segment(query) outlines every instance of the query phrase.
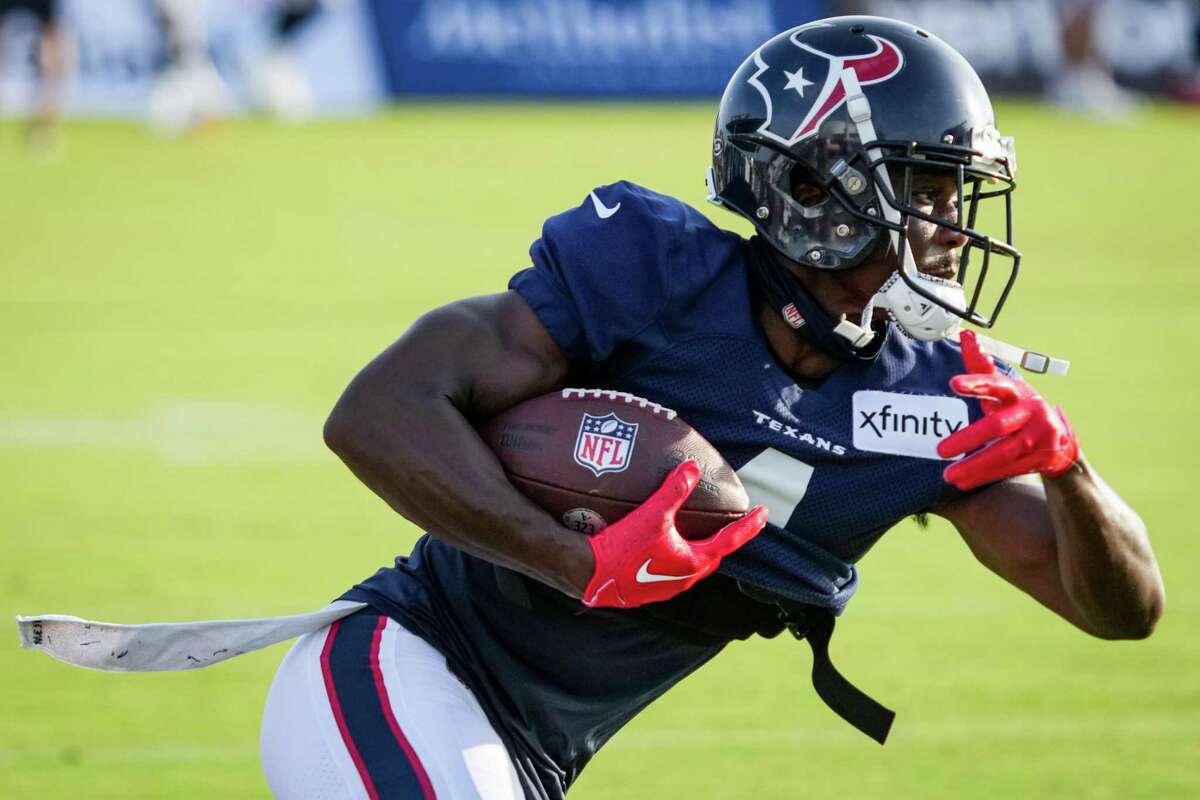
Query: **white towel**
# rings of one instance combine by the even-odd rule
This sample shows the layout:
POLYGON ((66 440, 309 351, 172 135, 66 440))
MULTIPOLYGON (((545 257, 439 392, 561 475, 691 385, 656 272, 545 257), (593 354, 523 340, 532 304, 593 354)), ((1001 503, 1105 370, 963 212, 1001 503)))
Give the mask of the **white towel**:
POLYGON ((66 615, 18 616, 17 623, 22 647, 38 649, 61 661, 86 668, 123 672, 176 671, 203 667, 317 630, 364 607, 364 602, 335 601, 323 609, 305 614, 253 619, 127 625, 92 621, 66 615))

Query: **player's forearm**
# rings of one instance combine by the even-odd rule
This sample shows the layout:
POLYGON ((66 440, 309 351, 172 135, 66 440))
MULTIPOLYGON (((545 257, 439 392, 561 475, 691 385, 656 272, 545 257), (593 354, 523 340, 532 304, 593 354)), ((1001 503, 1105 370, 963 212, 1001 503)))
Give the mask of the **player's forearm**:
POLYGON ((1059 567, 1066 593, 1093 630, 1104 638, 1144 638, 1152 632, 1163 610, 1165 598, 1162 580, 1144 523, 1136 513, 1092 470, 1082 456, 1066 474, 1044 480, 1050 513, 1056 533, 1059 567))
POLYGON ((516 491, 507 480, 498 461, 464 417, 444 395, 428 395, 415 391, 388 397, 352 383, 326 423, 326 441, 356 475, 397 512, 430 533, 471 554, 525 574, 570 595, 580 597, 592 573, 592 554, 584 538, 559 525, 555 520, 516 491))

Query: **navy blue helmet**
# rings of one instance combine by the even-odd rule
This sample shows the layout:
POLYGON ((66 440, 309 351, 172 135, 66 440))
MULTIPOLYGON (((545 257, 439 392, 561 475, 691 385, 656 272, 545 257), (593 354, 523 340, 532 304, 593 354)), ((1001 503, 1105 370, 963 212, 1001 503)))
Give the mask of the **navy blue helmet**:
POLYGON ((877 298, 909 334, 931 340, 954 334, 961 319, 991 328, 1016 277, 1021 255, 1012 245, 1011 204, 1016 160, 1012 139, 998 134, 988 94, 969 63, 945 42, 908 23, 878 17, 852 16, 817 21, 779 34, 753 52, 732 76, 720 103, 713 143, 713 167, 709 174, 709 198, 748 219, 774 250, 795 262, 819 269, 842 270, 885 255, 890 245, 898 257, 897 273, 877 298), (911 217, 929 220, 965 235, 966 241, 956 282, 919 274, 907 252, 904 232, 911 217), (957 220, 932 216, 913 206, 910 189, 914 171, 945 171, 957 179, 963 212, 957 220), (974 229, 981 201, 993 198, 1003 204, 1002 231, 994 236, 974 229), (1004 273, 998 292, 981 293, 988 269, 1004 273), (971 250, 981 251, 977 275, 967 282, 971 250), (1008 269, 993 269, 1003 259, 1008 269))

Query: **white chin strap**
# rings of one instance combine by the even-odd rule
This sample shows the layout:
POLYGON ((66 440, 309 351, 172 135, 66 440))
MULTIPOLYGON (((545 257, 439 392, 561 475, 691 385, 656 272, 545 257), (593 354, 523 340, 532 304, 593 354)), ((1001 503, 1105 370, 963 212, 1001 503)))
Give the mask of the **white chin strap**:
MULTIPOLYGON (((905 277, 950 307, 966 308, 964 288, 956 282, 922 274, 917 270, 909 247, 900 248, 900 231, 890 229, 892 251, 903 254, 903 261, 864 309, 859 325, 843 319, 833 330, 860 349, 870 343, 875 335, 871 328, 871 319, 875 306, 886 309, 890 317, 905 333, 921 341, 957 340, 962 318, 918 293, 906 282, 905 277)), ((1032 372, 1066 375, 1070 362, 1024 349, 978 334, 979 343, 985 351, 1032 372)), ((846 95, 848 111, 862 142, 877 141, 869 103, 862 92, 856 71, 844 69, 841 78, 846 95)), ((875 176, 878 182, 895 196, 879 150, 874 147, 867 152, 875 166, 875 176)), ((899 212, 887 199, 882 188, 878 188, 880 207, 886 220, 899 228, 901 221, 899 212)))
MULTIPOLYGON (((1070 366, 1070 361, 1056 358, 991 338, 976 331, 976 340, 984 351, 1033 373, 1066 376, 1070 366)), ((958 342, 958 331, 949 337, 958 342)))

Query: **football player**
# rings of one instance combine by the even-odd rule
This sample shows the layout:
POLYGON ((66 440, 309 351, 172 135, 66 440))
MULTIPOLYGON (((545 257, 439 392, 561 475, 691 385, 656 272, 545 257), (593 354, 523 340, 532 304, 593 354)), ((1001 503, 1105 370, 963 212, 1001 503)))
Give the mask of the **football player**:
POLYGON ((174 137, 193 133, 233 112, 235 104, 232 91, 216 67, 209 50, 206 0, 154 0, 153 6, 165 40, 167 59, 148 97, 147 114, 149 123, 161 134, 174 137))
POLYGON ((316 114, 316 101, 313 90, 296 53, 296 42, 323 9, 320 0, 283 0, 273 10, 272 43, 270 52, 251 67, 250 85, 256 107, 277 118, 291 122, 306 122, 316 114))
MULTIPOLYGON (((206 18, 207 4, 201 0, 155 0, 154 7, 166 41, 167 62, 149 98, 147 113, 151 123, 161 134, 176 136, 198 131, 207 124, 225 117, 236 109, 234 92, 216 67, 211 54, 206 18)), ((254 105, 264 112, 291 122, 308 121, 316 111, 313 90, 294 54, 295 41, 324 7, 320 0, 271 0, 265 10, 270 15, 271 45, 267 54, 251 66, 249 78, 250 97, 254 105)))
POLYGON ((430 311, 354 378, 328 419, 325 439, 362 481, 399 513, 428 531, 409 553, 343 595, 367 606, 300 640, 284 659, 265 705, 261 747, 268 784, 279 797, 410 797, 561 798, 597 750, 639 711, 735 640, 790 629, 814 647, 816 690, 847 720, 882 742, 892 716, 834 672, 826 650, 834 621, 858 587, 855 563, 899 519, 926 512, 950 519, 979 561, 1084 632, 1107 640, 1149 636, 1164 606, 1163 586, 1144 524, 1087 463, 1066 417, 992 354, 1005 354, 1035 370, 1063 371, 1063 363, 958 329, 962 320, 990 328, 1005 300, 1020 257, 1009 232, 976 230, 990 203, 1009 221, 1016 163, 1013 142, 997 131, 988 95, 968 63, 944 42, 908 24, 874 17, 842 17, 809 24, 769 39, 736 70, 721 101, 712 146, 709 198, 748 219, 757 231, 749 241, 719 228, 683 202, 625 181, 595 188, 574 208, 549 219, 507 292, 464 300, 430 311), (699 479, 694 462, 682 462, 643 506, 591 537, 570 531, 514 490, 473 426, 522 400, 570 385, 624 390, 673 408, 720 450, 761 506, 707 541, 685 542, 674 530, 671 516, 699 479))
POLYGON ((38 29, 36 64, 38 79, 37 88, 28 122, 25 128, 26 145, 32 153, 44 153, 52 148, 56 138, 55 123, 61 112, 66 79, 74 63, 74 45, 63 24, 59 0, 0 0, 0 30, 11 16, 22 12, 31 16, 38 29))

